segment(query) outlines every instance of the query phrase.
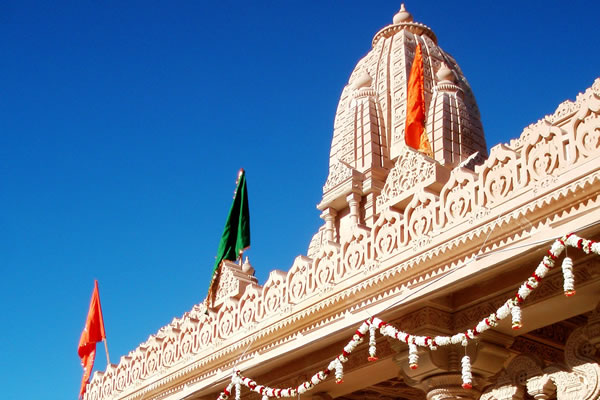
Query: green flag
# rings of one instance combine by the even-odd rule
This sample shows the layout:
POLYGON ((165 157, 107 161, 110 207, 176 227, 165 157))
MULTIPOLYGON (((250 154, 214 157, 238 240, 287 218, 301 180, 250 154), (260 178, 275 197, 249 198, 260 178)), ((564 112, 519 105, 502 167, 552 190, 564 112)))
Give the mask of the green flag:
POLYGON ((241 252, 250 246, 250 222, 247 189, 244 170, 240 169, 238 176, 237 185, 233 200, 219 245, 215 262, 210 286, 209 287, 209 299, 212 299, 214 287, 220 273, 220 268, 222 260, 228 260, 235 261, 239 256, 241 252))

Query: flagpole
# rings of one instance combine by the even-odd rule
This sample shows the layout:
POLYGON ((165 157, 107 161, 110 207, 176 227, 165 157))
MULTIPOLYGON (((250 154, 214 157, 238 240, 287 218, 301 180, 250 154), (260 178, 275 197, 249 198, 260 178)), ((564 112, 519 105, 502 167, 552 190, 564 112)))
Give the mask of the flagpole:
POLYGON ((107 366, 111 364, 110 362, 109 353, 108 349, 107 344, 106 338, 103 339, 103 340, 105 348, 107 360, 107 366))

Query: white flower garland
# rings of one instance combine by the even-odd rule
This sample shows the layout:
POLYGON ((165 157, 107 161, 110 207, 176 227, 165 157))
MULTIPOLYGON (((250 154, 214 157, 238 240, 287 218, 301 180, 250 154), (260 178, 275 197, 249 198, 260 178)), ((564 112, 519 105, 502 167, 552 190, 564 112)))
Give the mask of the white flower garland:
POLYGON ((564 285, 563 285, 565 296, 569 297, 573 296, 576 292, 574 288, 573 260, 569 257, 565 257, 562 264, 562 269, 564 280, 564 285))
POLYGON ((466 355, 462 358, 461 362, 462 370, 462 382, 463 380, 462 387, 465 389, 471 389, 472 387, 472 377, 470 357, 466 355))
MULTIPOLYGON (((451 336, 416 336, 399 330, 376 317, 369 318, 361 324, 341 353, 329 363, 326 369, 319 371, 308 380, 294 388, 275 389, 267 386, 260 385, 251 379, 241 375, 240 371, 234 371, 231 381, 219 396, 217 400, 227 400, 235 387, 235 399, 240 400, 242 385, 263 396, 262 400, 268 400, 272 398, 295 397, 308 391, 324 381, 333 370, 337 383, 343 383, 343 364, 348 361, 348 357, 363 340, 365 335, 369 332, 369 361, 376 361, 376 339, 375 334, 378 328, 380 334, 406 343, 409 347, 409 364, 412 369, 418 367, 418 347, 428 347, 432 350, 436 350, 440 346, 444 346, 461 344, 465 346, 483 332, 498 325, 499 321, 511 315, 513 329, 517 329, 522 326, 520 305, 539 285, 548 272, 555 267, 555 262, 568 245, 577 248, 588 254, 592 253, 600 255, 600 243, 581 238, 574 234, 569 234, 554 242, 532 275, 519 288, 513 298, 509 298, 498 310, 479 321, 474 328, 451 336)), ((571 258, 565 257, 562 264, 562 268, 564 279, 564 290, 567 297, 575 294, 574 284, 573 263, 571 258)), ((472 375, 470 358, 466 355, 461 359, 463 388, 468 389, 472 388, 472 375)))

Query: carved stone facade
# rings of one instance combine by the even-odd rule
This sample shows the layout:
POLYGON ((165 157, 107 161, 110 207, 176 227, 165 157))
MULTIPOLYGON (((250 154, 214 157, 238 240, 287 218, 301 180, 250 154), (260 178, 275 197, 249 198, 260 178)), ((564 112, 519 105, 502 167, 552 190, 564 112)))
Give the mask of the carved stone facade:
MULTIPOLYGON (((460 332, 494 310, 515 291, 520 281, 530 276, 550 239, 583 229, 587 238, 598 238, 600 229, 594 222, 600 220, 600 78, 574 101, 563 102, 553 114, 526 128, 518 139, 492 147, 488 158, 475 98, 454 59, 440 49, 433 31, 401 9, 391 24, 375 35, 372 50, 358 64, 342 94, 335 121, 329 172, 320 208, 324 223, 311 242, 306 256, 298 256, 288 271, 272 271, 265 285, 259 285, 250 266, 225 263, 213 308, 201 304, 173 321, 105 371, 95 373, 83 400, 134 399, 216 399, 235 367, 267 384, 293 384, 302 375, 311 376, 364 319, 379 313, 408 331, 440 333, 460 332), (433 159, 403 146, 403 127, 406 103, 406 81, 417 42, 424 47, 426 100, 429 104, 427 128, 434 148, 433 159)), ((522 308, 526 325, 518 332, 503 324, 482 335, 476 346, 421 353, 422 364, 416 372, 406 368, 407 346, 383 345, 378 363, 366 363, 363 357, 351 358, 343 386, 326 380, 313 396, 321 398, 424 399, 545 399, 597 399, 600 393, 597 347, 600 343, 600 320, 595 310, 584 324, 582 316, 599 303, 600 271, 596 258, 574 256, 578 289, 575 297, 564 299, 560 271, 553 271, 522 308), (473 390, 460 387, 460 351, 468 351, 473 360, 473 390)), ((366 347, 356 350, 366 356, 366 347)))

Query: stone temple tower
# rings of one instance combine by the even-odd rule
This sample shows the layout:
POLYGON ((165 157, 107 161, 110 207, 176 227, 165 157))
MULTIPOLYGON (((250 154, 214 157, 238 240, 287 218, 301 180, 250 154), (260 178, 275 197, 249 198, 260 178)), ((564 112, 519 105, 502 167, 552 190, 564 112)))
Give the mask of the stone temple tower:
POLYGON ((311 242, 311 247, 322 240, 337 240, 347 226, 355 224, 371 226, 378 213, 378 208, 389 205, 400 210, 410 201, 415 188, 426 187, 435 192, 447 181, 450 171, 461 163, 468 168, 480 163, 487 157, 487 149, 479 112, 472 90, 454 58, 439 47, 435 33, 426 25, 413 21, 412 15, 403 6, 393 18, 393 22, 376 33, 372 41, 372 49, 357 64, 343 90, 335 117, 328 176, 323 189, 323 198, 319 205, 325 225, 311 242), (422 45, 426 112, 425 129, 432 148, 433 159, 406 146, 404 138, 408 78, 418 42, 422 45))

